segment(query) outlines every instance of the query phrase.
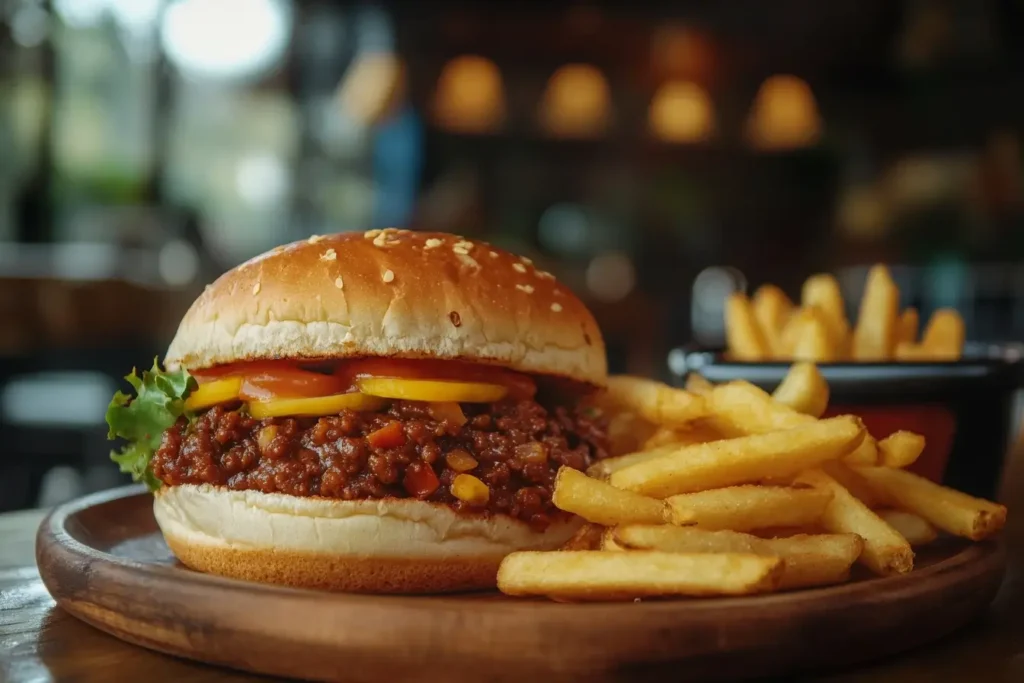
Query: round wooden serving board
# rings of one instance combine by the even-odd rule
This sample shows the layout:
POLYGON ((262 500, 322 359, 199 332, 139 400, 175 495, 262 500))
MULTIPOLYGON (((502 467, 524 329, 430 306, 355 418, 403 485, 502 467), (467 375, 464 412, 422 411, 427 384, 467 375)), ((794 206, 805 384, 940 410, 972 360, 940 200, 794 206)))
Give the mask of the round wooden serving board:
POLYGON ((163 542, 151 511, 151 496, 132 487, 88 497, 57 509, 42 523, 37 540, 37 558, 43 581, 60 606, 75 616, 123 640, 174 655, 253 672, 315 680, 357 682, 404 681, 486 681, 730 680, 835 668, 895 653, 943 636, 980 615, 995 596, 1003 574, 1004 558, 999 544, 947 544, 921 550, 917 569, 909 575, 883 579, 865 577, 841 586, 756 597, 599 604, 568 604, 507 598, 496 594, 402 597, 320 593, 234 581, 192 572, 176 562, 163 542))

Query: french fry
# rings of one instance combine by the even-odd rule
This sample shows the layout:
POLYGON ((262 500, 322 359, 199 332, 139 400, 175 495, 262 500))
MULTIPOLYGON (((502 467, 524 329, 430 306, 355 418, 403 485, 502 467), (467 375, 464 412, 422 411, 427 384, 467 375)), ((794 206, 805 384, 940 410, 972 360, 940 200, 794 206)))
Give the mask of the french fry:
POLYGON ((879 441, 878 446, 880 464, 888 467, 903 468, 913 464, 921 455, 926 445, 925 438, 918 434, 912 432, 900 430, 879 441))
POLYGON ((815 422, 813 417, 799 413, 791 408, 772 399, 771 395, 750 383, 740 380, 716 385, 707 398, 708 414, 704 421, 717 431, 727 436, 740 436, 778 431, 811 424, 815 422))
POLYGON ((839 583, 849 578, 850 569, 861 553, 863 546, 861 538, 854 534, 805 535, 774 539, 765 539, 747 534, 727 530, 713 531, 703 529, 660 526, 631 525, 617 527, 613 532, 613 538, 620 545, 631 549, 691 553, 745 553, 782 558, 784 569, 779 589, 788 589, 839 583))
POLYGON ((900 510, 889 509, 876 511, 878 515, 897 531, 914 547, 931 543, 938 537, 938 533, 934 526, 918 515, 900 510))
POLYGON ((498 570, 497 583, 500 590, 508 595, 540 595, 571 600, 622 600, 658 596, 691 596, 744 595, 772 591, 778 586, 783 574, 783 562, 777 558, 749 554, 665 553, 653 551, 619 552, 585 551, 547 552, 526 551, 512 553, 503 560, 498 570))
POLYGON ((684 525, 694 524, 700 528, 711 530, 749 531, 762 528, 810 525, 820 518, 831 497, 829 493, 815 489, 746 485, 697 492, 669 497, 666 501, 670 508, 670 520, 673 524, 684 525))
POLYGON ((703 396, 710 392, 714 385, 701 375, 695 372, 689 372, 684 387, 690 393, 703 396))
POLYGON ((770 540, 781 538, 789 538, 794 536, 807 535, 819 535, 829 533, 824 529, 816 524, 815 525, 802 527, 771 527, 763 529, 758 529, 748 532, 758 537, 770 540))
POLYGON ((632 465, 668 455, 673 452, 673 445, 655 449, 640 451, 603 459, 592 464, 586 471, 589 476, 597 479, 606 480, 613 472, 632 465))
POLYGON ((610 475, 609 482, 616 487, 657 498, 757 481, 764 478, 790 475, 846 455, 863 440, 864 428, 860 420, 852 416, 841 416, 819 421, 788 430, 723 440, 679 448, 664 456, 644 461, 616 471, 610 475))
POLYGON ((877 464, 879 457, 877 442, 870 434, 866 434, 864 439, 858 447, 850 454, 844 458, 844 462, 851 465, 867 466, 877 464))
POLYGON ((681 389, 673 388, 656 381, 632 376, 621 375, 608 378, 607 399, 616 404, 634 412, 653 424, 665 426, 683 425, 705 415, 707 410, 704 398, 681 389))
POLYGON ((561 546, 559 550, 566 551, 593 550, 600 550, 602 538, 605 528, 599 525, 590 523, 586 523, 581 526, 570 539, 561 546))
POLYGON ((912 571, 914 554, 907 540, 835 480, 821 470, 809 470, 801 475, 797 481, 831 492, 832 497, 821 519, 822 525, 832 533, 855 533, 865 541, 859 560, 876 574, 889 575, 906 573, 912 571))
MULTIPOLYGON (((733 381, 717 385, 708 398, 710 415, 704 420, 721 433, 733 436, 773 432, 813 423, 815 418, 796 411, 781 402, 772 400, 772 396, 746 381, 733 381)), ((863 441, 845 459, 852 464, 865 465, 877 464, 878 456, 876 441, 870 434, 865 434, 863 441)))
POLYGON ((914 344, 917 340, 919 324, 919 315, 916 307, 908 307, 902 311, 899 320, 897 331, 897 347, 901 344, 914 344))
POLYGON ((648 438, 656 431, 657 427, 634 412, 628 411, 620 411, 613 409, 610 416, 607 429, 609 444, 609 449, 612 455, 620 455, 637 451, 648 438))
POLYGON ((685 441, 684 429, 680 428, 660 427, 642 444, 640 451, 647 451, 657 449, 666 446, 671 446, 685 441))
POLYGON ((839 355, 831 336, 824 314, 815 306, 803 307, 790 318, 782 336, 785 357, 810 362, 831 362, 837 359, 839 355))
MULTIPOLYGON (((554 506, 583 518, 575 534, 556 551, 511 553, 500 565, 497 585, 505 594, 546 596, 555 601, 627 600, 648 597, 742 595, 839 583, 848 580, 855 561, 884 577, 913 571, 914 548, 934 542, 942 531, 978 541, 992 537, 1005 525, 1006 507, 940 486, 902 469, 918 460, 926 444, 922 435, 900 430, 879 441, 867 432, 860 418, 850 415, 820 419, 828 402, 828 385, 814 364, 795 362, 773 396, 743 380, 714 385, 692 374, 685 391, 636 377, 612 377, 609 390, 589 404, 608 413, 616 447, 632 450, 594 463, 586 474, 565 466, 556 474, 552 495, 554 506)), ((903 340, 895 349, 911 347, 922 358, 940 356, 957 345, 956 313, 947 312, 933 326, 932 347, 903 340)), ((822 303, 836 299, 828 283, 809 286, 806 309, 820 320, 822 303)), ((894 339, 905 333, 895 328, 894 339)))
POLYGON ((828 462, 821 466, 822 470, 850 492, 855 497, 868 507, 874 509, 890 503, 881 493, 871 486, 852 468, 846 462, 828 462))
POLYGON ((759 324, 767 343, 769 352, 775 357, 781 357, 784 353, 781 337, 783 329, 793 310, 793 304, 787 296, 776 286, 767 284, 758 288, 754 295, 752 305, 755 318, 759 324))
POLYGON ((908 362, 931 362, 936 360, 932 352, 922 344, 909 342, 900 342, 896 347, 894 355, 897 360, 908 362))
POLYGON ((1006 520, 1006 508, 996 503, 973 497, 961 492, 937 484, 905 470, 881 467, 856 468, 857 473, 894 503, 896 507, 915 513, 937 527, 954 535, 977 541, 991 537, 1003 528, 1006 520))
POLYGON ((771 395, 775 401, 783 404, 800 413, 814 417, 820 417, 827 407, 829 399, 829 386, 815 364, 806 362, 799 362, 792 365, 783 380, 771 395))
POLYGON ((876 265, 869 271, 865 288, 860 307, 852 345, 853 358, 858 361, 884 361, 891 357, 896 346, 896 324, 899 311, 899 292, 886 266, 876 265))
POLYGON ((607 526, 629 523, 662 523, 668 520, 668 507, 666 503, 614 487, 597 479, 592 478, 577 470, 563 466, 557 471, 552 499, 553 504, 561 510, 573 513, 590 522, 607 526))
POLYGON ((706 426, 696 423, 692 423, 688 426, 675 428, 667 427, 661 427, 645 442, 640 450, 645 451, 662 448, 666 446, 690 445, 709 442, 722 438, 718 433, 706 426))
POLYGON ((959 359, 962 353, 965 336, 964 321, 956 310, 945 308, 934 312, 922 336, 921 344, 930 354, 933 359, 947 361, 954 361, 959 359))
POLYGON ((609 528, 605 528, 602 534, 600 542, 600 549, 608 551, 620 551, 629 550, 629 549, 621 545, 615 540, 614 535, 615 526, 609 528))
POLYGON ((805 281, 802 291, 801 302, 803 306, 814 307, 821 311, 831 342, 835 357, 840 359, 849 355, 850 337, 849 325, 847 321, 844 302, 839 285, 835 277, 829 274, 812 275, 805 281))
POLYGON ((725 306, 725 315, 727 346, 733 359, 740 361, 759 361, 768 359, 770 355, 768 345, 763 332, 754 314, 752 306, 745 295, 739 292, 735 292, 728 297, 725 306))

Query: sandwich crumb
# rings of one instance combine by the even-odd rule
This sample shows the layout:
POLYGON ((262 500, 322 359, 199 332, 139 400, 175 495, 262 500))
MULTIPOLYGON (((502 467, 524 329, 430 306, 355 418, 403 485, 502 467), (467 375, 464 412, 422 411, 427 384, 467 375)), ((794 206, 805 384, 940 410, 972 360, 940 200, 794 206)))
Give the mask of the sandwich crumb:
POLYGON ((323 236, 314 234, 309 237, 307 241, 310 244, 315 244, 320 241, 324 239, 323 236))
POLYGON ((335 249, 329 248, 320 256, 321 260, 326 261, 334 261, 337 259, 337 255, 335 249))
POLYGON ((424 248, 427 249, 432 249, 443 245, 443 240, 436 238, 430 238, 425 241, 424 248))
POLYGON ((489 255, 492 258, 496 258, 499 256, 498 252, 492 251, 491 252, 490 250, 489 255))
POLYGON ((527 285, 521 284, 516 284, 516 289, 525 292, 529 294, 534 292, 534 287, 530 285, 526 284, 527 285))
POLYGON ((395 277, 395 275, 393 271, 387 268, 382 275, 382 279, 384 283, 389 283, 393 281, 395 277))
POLYGON ((455 243, 454 248, 459 248, 467 250, 473 250, 474 245, 471 241, 461 240, 455 243))
POLYGON ((458 246, 454 246, 452 250, 454 253, 462 255, 469 255, 470 252, 466 248, 458 246))
POLYGON ((557 313, 562 311, 562 305, 556 302, 557 303, 552 303, 550 307, 552 311, 557 313))
POLYGON ((513 269, 520 273, 525 273, 528 271, 527 270, 526 266, 521 263, 514 263, 512 267, 513 267, 513 269))
POLYGON ((343 288, 343 280, 341 276, 339 276, 335 279, 334 283, 335 285, 339 290, 343 288))
POLYGON ((261 284, 258 280, 254 285, 252 291, 252 295, 256 295, 260 292, 261 288, 261 284))
POLYGON ((519 258, 524 264, 528 265, 532 265, 533 263, 532 259, 524 256, 519 258))
POLYGON ((536 276, 545 279, 554 279, 554 276, 549 272, 539 270, 535 272, 536 276))
POLYGON ((372 229, 364 232, 364 237, 368 239, 374 239, 384 231, 377 229, 372 229))

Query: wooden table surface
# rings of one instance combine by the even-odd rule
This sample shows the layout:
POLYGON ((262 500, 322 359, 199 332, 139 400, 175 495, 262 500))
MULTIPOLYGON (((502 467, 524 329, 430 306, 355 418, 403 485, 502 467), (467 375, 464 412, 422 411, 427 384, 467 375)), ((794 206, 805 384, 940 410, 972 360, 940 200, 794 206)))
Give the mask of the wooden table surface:
MULTIPOLYGON (((33 555, 34 535, 44 513, 35 511, 0 515, 0 681, 19 683, 46 681, 104 682, 113 680, 187 683, 213 681, 220 683, 268 680, 185 661, 131 646, 75 620, 56 607, 37 575, 33 555)), ((1019 683, 1024 680, 1024 457, 1013 457, 1009 466, 1001 499, 1010 503, 1011 513, 1006 532, 1010 563, 1006 580, 991 610, 983 620, 939 642, 872 665, 804 680, 824 681, 830 683, 907 683, 958 682, 1019 683), (1012 508, 1017 501, 1020 515, 1012 508)))

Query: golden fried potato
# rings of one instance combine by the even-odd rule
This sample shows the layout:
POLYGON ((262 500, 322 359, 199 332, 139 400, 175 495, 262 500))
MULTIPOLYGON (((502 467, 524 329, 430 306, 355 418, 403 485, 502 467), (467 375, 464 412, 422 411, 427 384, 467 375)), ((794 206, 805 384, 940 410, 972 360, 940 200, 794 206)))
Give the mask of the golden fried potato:
POLYGON ((498 588, 508 595, 541 595, 567 600, 631 600, 637 598, 659 596, 700 596, 743 595, 773 591, 782 579, 784 564, 779 558, 750 554, 728 553, 667 553, 652 551, 613 552, 601 551, 575 551, 543 552, 525 551, 511 553, 501 563, 497 577, 498 588))
POLYGON ((680 448, 671 453, 615 471, 609 476, 609 482, 614 486, 657 498, 757 481, 765 478, 792 475, 830 460, 842 458, 858 445, 864 436, 865 430, 860 420, 851 416, 841 416, 808 424, 788 430, 723 440, 680 448))
POLYGON ((896 344, 896 328, 899 311, 899 292, 887 268, 878 264, 869 271, 853 338, 853 359, 860 361, 885 361, 892 357, 896 344))
POLYGON ((821 470, 808 470, 796 480, 832 493, 832 497, 822 517, 822 525, 831 532, 856 534, 864 540, 864 546, 859 559, 876 574, 887 575, 907 573, 913 569, 914 553, 906 539, 835 480, 821 470))
POLYGON ((896 507, 917 514, 935 526, 952 534, 977 541, 991 537, 1000 531, 1005 524, 1007 511, 1002 505, 972 496, 932 482, 922 477, 904 470, 885 467, 855 468, 856 473, 887 498, 893 501, 896 507))

